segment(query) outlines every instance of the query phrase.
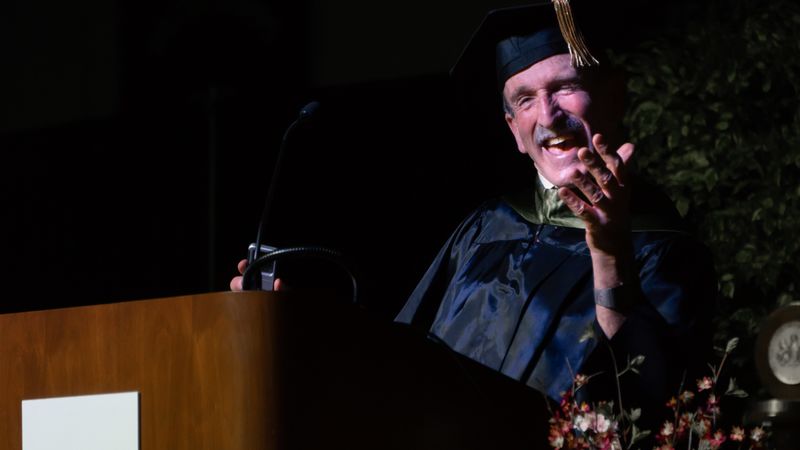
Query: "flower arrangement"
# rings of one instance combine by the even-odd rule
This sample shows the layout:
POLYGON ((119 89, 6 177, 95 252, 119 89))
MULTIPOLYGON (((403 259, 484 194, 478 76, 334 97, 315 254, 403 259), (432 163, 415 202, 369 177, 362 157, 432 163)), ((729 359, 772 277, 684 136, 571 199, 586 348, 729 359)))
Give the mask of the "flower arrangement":
MULTIPOLYGON (((614 401, 603 401, 591 406, 584 402, 578 403, 576 399, 576 393, 589 382, 594 375, 577 374, 574 378, 571 389, 562 393, 559 408, 555 411, 551 411, 550 428, 548 439, 550 446, 556 449, 573 450, 620 450, 627 448, 651 435, 649 431, 640 431, 635 423, 641 414, 640 408, 627 411, 620 408, 620 413, 614 414, 614 401), (630 444, 626 447, 622 446, 629 438, 630 444)), ((628 361, 626 368, 616 374, 618 378, 628 372, 638 373, 638 367, 645 361, 642 355, 628 361)))
MULTIPOLYGON (((695 391, 682 389, 677 397, 673 397, 665 404, 672 411, 672 420, 665 421, 656 437, 658 444, 657 450, 673 450, 682 449, 715 450, 723 448, 723 444, 729 443, 724 447, 742 449, 763 449, 766 436, 764 428, 756 426, 748 434, 742 426, 734 426, 727 432, 718 426, 717 422, 721 412, 720 405, 720 394, 717 390, 723 366, 729 355, 737 347, 738 339, 732 338, 724 350, 720 349, 723 354, 719 367, 711 365, 711 376, 706 376, 696 381, 695 391), (693 447, 696 441, 697 446, 693 447)), ((747 397, 746 393, 737 387, 735 378, 730 378, 727 388, 722 396, 747 397)))
MULTIPOLYGON (((729 355, 737 347, 738 339, 729 340, 725 349, 719 349, 722 354, 722 359, 718 367, 710 365, 711 374, 696 381, 696 390, 679 388, 679 394, 665 402, 671 413, 671 419, 664 422, 655 438, 655 450, 757 450, 764 449, 767 433, 764 428, 756 426, 747 432, 742 426, 733 426, 727 431, 717 424, 721 413, 720 396, 747 397, 746 393, 737 387, 735 379, 731 378, 724 393, 717 392, 723 367, 729 355)), ((591 405, 576 400, 576 393, 595 375, 576 374, 571 389, 563 393, 558 408, 551 412, 549 439, 550 446, 558 450, 609 450, 638 449, 652 433, 648 430, 640 430, 636 425, 636 421, 641 415, 641 409, 623 410, 620 397, 619 407, 615 413, 614 403, 610 401, 601 402, 591 405)), ((615 374, 617 379, 629 372, 638 373, 638 367, 644 363, 644 356, 638 356, 628 360, 626 367, 615 374)))

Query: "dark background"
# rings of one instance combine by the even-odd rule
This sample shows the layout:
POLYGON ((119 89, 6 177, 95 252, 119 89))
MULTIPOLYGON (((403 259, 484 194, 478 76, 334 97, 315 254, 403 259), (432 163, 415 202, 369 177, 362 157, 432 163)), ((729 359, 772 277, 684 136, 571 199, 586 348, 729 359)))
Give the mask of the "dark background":
POLYGON ((254 237, 282 134, 306 102, 317 99, 322 105, 315 120, 293 137, 281 176, 266 242, 277 246, 320 245, 339 249, 355 261, 368 306, 389 318, 399 307, 455 225, 478 203, 508 188, 531 164, 518 154, 498 115, 491 120, 453 100, 446 74, 487 9, 516 4, 494 0, 384 3, 358 0, 272 2, 264 0, 212 1, 102 1, 8 0, 0 8, 0 42, 3 59, 0 101, 0 138, 2 177, 2 312, 88 304, 224 290, 254 237))
POLYGON ((495 142, 470 124, 470 117, 451 99, 446 73, 486 10, 500 5, 493 1, 384 4, 372 2, 167 1, 87 0, 72 2, 11 0, 3 3, 0 20, 3 61, 0 143, 2 150, 2 312, 87 304, 225 290, 255 233, 282 134, 306 102, 317 99, 322 105, 315 120, 293 136, 282 172, 266 242, 275 245, 321 245, 339 249, 355 261, 368 304, 380 314, 393 315, 459 219, 483 199, 498 191, 499 166, 516 154, 508 138, 487 148, 479 142, 495 142))

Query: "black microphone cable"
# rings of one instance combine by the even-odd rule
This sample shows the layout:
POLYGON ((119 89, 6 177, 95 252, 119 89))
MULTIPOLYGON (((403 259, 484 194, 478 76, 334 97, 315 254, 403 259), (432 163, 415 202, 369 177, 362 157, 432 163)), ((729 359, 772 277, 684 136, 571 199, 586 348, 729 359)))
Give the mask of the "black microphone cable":
POLYGON ((242 286, 243 290, 253 290, 257 289, 257 282, 260 269, 270 263, 286 257, 297 257, 299 256, 325 260, 332 262, 339 266, 348 276, 350 280, 352 292, 352 304, 358 304, 358 295, 357 282, 353 272, 345 261, 344 257, 340 252, 322 247, 317 247, 308 246, 304 247, 294 247, 274 250, 256 259, 247 267, 242 276, 242 286))

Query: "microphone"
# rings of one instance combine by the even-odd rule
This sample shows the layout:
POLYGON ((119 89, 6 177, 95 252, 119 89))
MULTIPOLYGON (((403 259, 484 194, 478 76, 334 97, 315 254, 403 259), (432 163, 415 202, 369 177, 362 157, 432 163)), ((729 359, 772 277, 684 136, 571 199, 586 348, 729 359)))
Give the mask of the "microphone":
POLYGON ((273 200, 282 163, 289 139, 294 131, 302 124, 308 121, 318 109, 320 104, 316 101, 311 101, 303 107, 300 111, 297 119, 288 127, 283 136, 274 168, 264 206, 260 220, 255 245, 255 251, 250 254, 247 263, 251 263, 260 256, 262 237, 266 229, 273 200))
POLYGON ((300 111, 299 115, 298 120, 305 120, 310 118, 317 111, 321 104, 317 101, 311 101, 303 107, 300 111))
POLYGON ((354 274, 341 252, 322 247, 308 246, 280 249, 262 244, 262 237, 265 233, 283 159, 291 136, 298 127, 312 119, 321 104, 316 101, 311 101, 300 109, 297 119, 289 126, 283 136, 260 221, 256 241, 248 247, 248 266, 243 275, 243 290, 258 289, 271 292, 276 275, 275 265, 279 258, 303 257, 326 260, 334 263, 340 267, 349 278, 351 286, 352 303, 358 304, 357 282, 354 274))
MULTIPOLYGON (((270 252, 276 250, 276 248, 264 245, 261 243, 266 230, 279 176, 281 172, 281 167, 291 136, 298 127, 310 120, 319 108, 320 104, 318 101, 311 101, 300 109, 298 116, 290 125, 284 133, 276 160, 262 213, 260 219, 255 243, 248 246, 248 264, 250 265, 262 255, 270 252)), ((275 273, 274 260, 271 267, 265 267, 262 271, 261 290, 272 290, 272 282, 274 279, 275 273)))

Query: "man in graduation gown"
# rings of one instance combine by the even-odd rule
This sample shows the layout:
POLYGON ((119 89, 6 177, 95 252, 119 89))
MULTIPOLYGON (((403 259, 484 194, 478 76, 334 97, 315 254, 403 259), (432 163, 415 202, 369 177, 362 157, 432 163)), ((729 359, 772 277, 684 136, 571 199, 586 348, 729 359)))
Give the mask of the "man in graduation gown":
MULTIPOLYGON (((436 257, 396 320, 421 327, 456 352, 556 398, 571 386, 575 374, 603 373, 582 389, 585 400, 618 400, 613 370, 622 370, 630 358, 645 356, 638 375, 622 376, 625 408, 644 407, 644 427, 654 428, 668 398, 676 394, 685 372, 704 365, 710 342, 709 320, 715 296, 716 283, 709 252, 684 231, 679 216, 666 196, 634 175, 630 167, 634 146, 621 140, 623 82, 592 45, 602 42, 602 32, 587 36, 588 46, 577 24, 561 24, 552 3, 492 11, 471 40, 451 74, 468 91, 492 92, 519 149, 530 157, 539 174, 529 190, 486 202, 461 223, 436 257)), ((592 19, 573 2, 572 15, 592 19)))

